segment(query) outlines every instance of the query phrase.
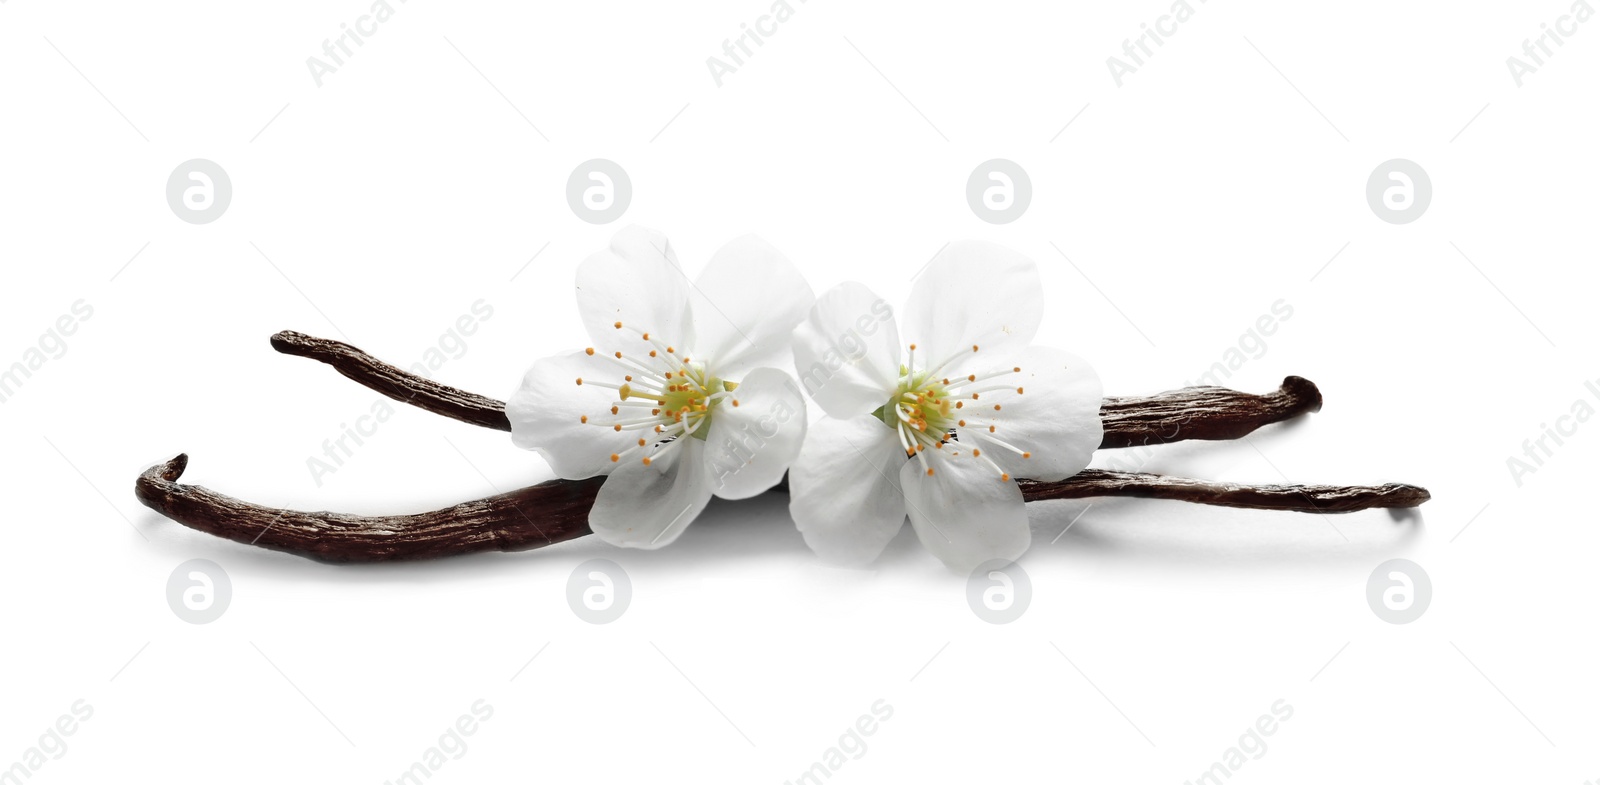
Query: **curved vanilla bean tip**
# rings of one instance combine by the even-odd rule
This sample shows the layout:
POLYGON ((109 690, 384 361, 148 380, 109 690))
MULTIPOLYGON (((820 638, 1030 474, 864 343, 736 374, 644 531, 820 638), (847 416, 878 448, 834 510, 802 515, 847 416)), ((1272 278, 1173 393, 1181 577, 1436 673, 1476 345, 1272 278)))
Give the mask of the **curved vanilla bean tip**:
POLYGON ((136 481, 135 496, 148 507, 188 527, 234 541, 330 562, 371 562, 427 559, 486 551, 518 551, 537 548, 589 534, 588 513, 604 477, 578 481, 554 481, 434 511, 399 516, 362 516, 328 512, 302 512, 257 506, 198 486, 177 483, 187 465, 187 455, 147 469, 136 481))
POLYGON ((1050 483, 1022 480, 1018 482, 1026 501, 1114 496, 1172 500, 1229 507, 1327 514, 1352 512, 1377 508, 1406 508, 1418 506, 1432 498, 1427 490, 1418 486, 1391 483, 1375 486, 1284 485, 1244 485, 1212 482, 1145 473, 1133 473, 1088 469, 1064 481, 1050 483))
POLYGON ((271 346, 280 353, 314 359, 329 365, 345 376, 396 401, 417 406, 425 410, 471 424, 503 431, 511 430, 502 402, 440 384, 381 361, 353 346, 337 341, 315 337, 291 331, 282 331, 271 337, 271 346))
MULTIPOLYGON (((1321 394, 1312 382, 1297 376, 1287 377, 1278 391, 1259 396, 1214 386, 1191 387, 1146 397, 1115 397, 1103 399, 1101 414, 1105 429, 1101 448, 1128 447, 1193 439, 1214 440, 1238 438, 1260 427, 1321 409, 1321 394)), ((272 346, 281 353, 314 359, 332 366, 346 377, 398 401, 471 424, 504 431, 511 430, 502 402, 437 383, 383 362, 357 348, 341 342, 285 330, 272 337, 272 346)))
POLYGON ((1102 448, 1139 446, 1186 440, 1223 440, 1239 438, 1263 426, 1321 410, 1322 396, 1315 384, 1299 376, 1287 376, 1277 391, 1261 395, 1254 395, 1216 386, 1189 387, 1145 397, 1109 397, 1104 400, 1101 412, 1105 430, 1102 448))

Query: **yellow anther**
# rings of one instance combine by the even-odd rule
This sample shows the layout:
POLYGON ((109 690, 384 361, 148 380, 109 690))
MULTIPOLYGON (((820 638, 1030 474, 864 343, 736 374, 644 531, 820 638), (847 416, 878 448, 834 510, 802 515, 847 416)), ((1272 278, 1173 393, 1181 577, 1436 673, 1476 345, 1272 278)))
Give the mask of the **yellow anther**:
POLYGON ((595 349, 592 347, 588 347, 585 351, 587 355, 592 356, 595 354, 595 349))
POLYGON ((620 455, 613 453, 610 457, 611 462, 618 462, 620 458, 620 455))
POLYGON ((1018 387, 1016 393, 1020 395, 1024 393, 1024 388, 1022 387, 1018 387))
POLYGON ((619 329, 623 328, 622 327, 622 322, 618 321, 614 323, 614 328, 619 329))
POLYGON ((1023 451, 1022 456, 1025 460, 1031 458, 1031 452, 1024 452, 1023 451))
POLYGON ((617 424, 612 427, 614 427, 614 431, 619 432, 622 430, 622 426, 619 424, 617 424))
POLYGON ((644 456, 642 460, 643 465, 647 466, 651 465, 652 459, 648 456, 644 456))
POLYGON ((588 419, 587 415, 580 415, 580 423, 585 424, 587 423, 588 419))

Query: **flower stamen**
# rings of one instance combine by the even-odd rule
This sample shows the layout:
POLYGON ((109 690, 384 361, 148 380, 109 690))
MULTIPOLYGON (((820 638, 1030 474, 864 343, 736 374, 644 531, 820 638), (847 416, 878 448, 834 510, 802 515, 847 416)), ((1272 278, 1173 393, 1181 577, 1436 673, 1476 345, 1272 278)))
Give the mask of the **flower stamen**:
MULTIPOLYGON (((1012 479, 993 459, 976 446, 958 446, 955 440, 970 433, 974 440, 983 441, 1027 458, 1032 454, 996 435, 996 424, 978 421, 974 430, 968 430, 969 421, 954 414, 964 408, 966 402, 982 400, 984 394, 1007 392, 1024 393, 1024 388, 1003 382, 984 383, 1023 371, 1019 365, 972 373, 953 379, 936 375, 947 365, 969 353, 966 349, 960 350, 931 368, 917 368, 917 344, 911 343, 893 396, 874 414, 894 430, 908 458, 915 458, 926 476, 932 476, 935 470, 926 456, 929 449, 949 460, 968 459, 981 461, 1004 481, 1012 479)), ((993 411, 1002 411, 1002 404, 993 404, 993 411)), ((981 347, 972 344, 971 353, 979 352, 981 347)))
POLYGON ((589 385, 617 391, 617 400, 609 405, 610 416, 580 415, 580 423, 609 427, 615 432, 644 431, 648 438, 638 438, 635 445, 611 457, 614 462, 626 460, 639 452, 655 451, 642 459, 647 464, 662 457, 684 436, 705 438, 717 405, 731 396, 734 385, 708 373, 703 363, 697 364, 652 333, 618 321, 612 325, 616 330, 626 329, 638 335, 646 347, 637 352, 625 349, 597 353, 591 346, 584 355, 598 359, 614 374, 621 370, 622 383, 607 382, 604 373, 576 378, 577 385, 589 385))

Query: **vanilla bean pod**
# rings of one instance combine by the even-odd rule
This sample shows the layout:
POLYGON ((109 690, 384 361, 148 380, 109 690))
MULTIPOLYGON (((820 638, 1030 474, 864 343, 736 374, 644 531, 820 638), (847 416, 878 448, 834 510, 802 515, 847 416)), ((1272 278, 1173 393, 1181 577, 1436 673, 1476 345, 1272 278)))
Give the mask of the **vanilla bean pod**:
MULTIPOLYGON (((190 461, 185 455, 144 471, 133 488, 141 503, 183 525, 226 539, 324 561, 403 561, 499 550, 531 550, 589 534, 589 509, 605 478, 555 481, 415 515, 369 516, 264 507, 178 481, 190 461)), ((1100 446, 1116 448, 1183 440, 1223 440, 1245 435, 1257 428, 1322 408, 1322 395, 1313 383, 1292 375, 1274 392, 1259 396, 1215 387, 1194 387, 1142 398, 1106 398, 1100 409, 1107 430, 1100 446)), ((1018 480, 1024 500, 1122 496, 1308 513, 1343 513, 1377 507, 1415 507, 1430 498, 1425 489, 1398 483, 1378 486, 1251 486, 1091 468, 1058 483, 1018 480)), ((322 361, 367 388, 428 411, 495 430, 511 430, 503 403, 410 374, 350 345, 297 333, 278 333, 271 341, 277 351, 322 361)))
POLYGON ((575 481, 557 480, 429 512, 390 516, 364 516, 330 512, 300 512, 255 505, 197 486, 177 483, 188 465, 185 454, 146 470, 136 481, 135 494, 143 504, 169 518, 191 528, 233 541, 330 562, 365 562, 419 560, 487 551, 516 551, 532 549, 590 534, 587 516, 604 477, 575 481))
POLYGON ((397 401, 470 424, 503 431, 512 430, 502 402, 437 383, 378 360, 360 349, 338 341, 319 338, 291 331, 283 331, 271 337, 271 346, 280 353, 314 359, 329 365, 342 374, 358 383, 397 401))
MULTIPOLYGON (((487 551, 518 551, 534 549, 589 534, 588 511, 605 477, 573 481, 557 480, 434 511, 398 516, 363 516, 326 512, 298 512, 255 505, 197 486, 178 483, 188 459, 181 454, 169 462, 149 468, 136 482, 136 495, 142 503, 178 523, 230 540, 328 562, 369 562, 419 560, 487 551)), ((1156 475, 1088 469, 1062 482, 1018 481, 1026 501, 1115 496, 1164 499, 1233 507, 1323 513, 1343 513, 1372 508, 1416 506, 1429 499, 1426 489, 1397 483, 1378 486, 1246 486, 1156 475)))
MULTIPOLYGON (((1101 414, 1105 430, 1101 448, 1118 448, 1188 440, 1222 440, 1238 438, 1264 426, 1321 409, 1322 397, 1314 383, 1297 376, 1286 377, 1278 390, 1260 396, 1214 386, 1191 387, 1144 397, 1110 397, 1103 400, 1101 414)), ((443 385, 392 366, 351 345, 286 330, 271 337, 271 345, 281 353, 313 359, 328 364, 344 376, 397 401, 470 424, 503 431, 511 430, 502 402, 443 385)))
POLYGON ((1303 377, 1291 376, 1285 378, 1278 390, 1262 395, 1255 395, 1217 386, 1196 386, 1141 397, 1107 397, 1102 401, 1101 416, 1105 432, 1100 448, 1132 447, 1186 440, 1228 440, 1242 437, 1266 425, 1290 419, 1322 409, 1322 396, 1315 384, 1303 377))
MULTIPOLYGON (((328 512, 301 512, 265 507, 178 482, 188 463, 184 454, 141 474, 134 490, 141 503, 182 524, 227 539, 329 562, 418 560, 485 551, 521 551, 589 535, 588 513, 604 477, 574 481, 558 480, 430 512, 393 516, 361 516, 328 512)), ((1192 387, 1145 397, 1109 397, 1101 404, 1105 432, 1102 447, 1127 447, 1195 439, 1236 439, 1262 426, 1321 409, 1321 394, 1312 382, 1292 375, 1275 392, 1255 396, 1219 387, 1192 387)), ((1236 485, 1157 475, 1088 469, 1061 482, 1017 481, 1026 501, 1113 496, 1164 499, 1223 506, 1318 513, 1341 513, 1374 508, 1416 506, 1430 499, 1426 489, 1397 483, 1375 486, 1236 485)), ((501 430, 510 430, 502 402, 432 382, 383 362, 348 344, 284 331, 271 339, 277 351, 323 361, 354 381, 394 399, 471 424, 501 430)))
POLYGON ((1286 485, 1247 485, 1215 482, 1156 474, 1087 469, 1061 482, 1017 481, 1026 501, 1104 497, 1126 497, 1170 500, 1228 507, 1326 514, 1346 513, 1369 509, 1415 507, 1432 498, 1426 489, 1408 484, 1390 483, 1376 486, 1286 485))

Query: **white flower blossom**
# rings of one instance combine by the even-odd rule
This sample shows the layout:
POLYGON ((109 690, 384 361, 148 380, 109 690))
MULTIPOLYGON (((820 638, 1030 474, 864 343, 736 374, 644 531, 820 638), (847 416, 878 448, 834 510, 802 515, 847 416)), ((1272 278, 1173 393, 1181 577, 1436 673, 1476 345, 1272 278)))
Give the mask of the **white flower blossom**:
POLYGON ((618 546, 656 548, 672 542, 715 496, 731 499, 753 497, 779 482, 798 451, 806 428, 804 397, 787 372, 793 331, 814 301, 812 290, 784 255, 755 237, 738 238, 716 253, 695 283, 687 279, 663 234, 633 226, 618 233, 608 249, 586 258, 576 274, 579 313, 594 345, 582 351, 541 359, 533 365, 506 406, 515 445, 540 452, 559 477, 572 480, 608 474, 588 517, 592 529, 600 538, 618 546))
POLYGON ((1043 300, 1037 267, 1026 256, 986 242, 955 242, 945 247, 918 278, 899 322, 882 300, 860 283, 845 283, 821 295, 795 334, 794 353, 801 384, 829 417, 814 423, 790 472, 791 513, 810 548, 831 561, 860 564, 875 559, 909 516, 919 540, 951 569, 968 572, 989 559, 1014 560, 1027 550, 1032 536, 1017 478, 1058 481, 1084 470, 1102 438, 1100 380, 1084 360, 1054 349, 1029 345, 1043 316, 1043 300))

